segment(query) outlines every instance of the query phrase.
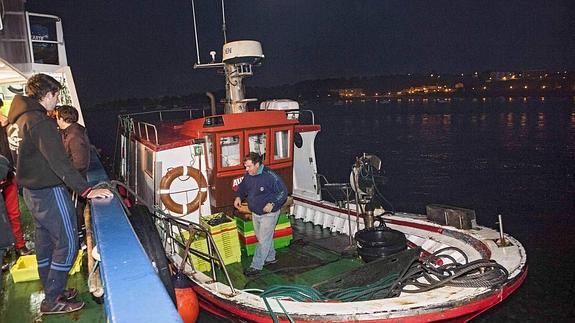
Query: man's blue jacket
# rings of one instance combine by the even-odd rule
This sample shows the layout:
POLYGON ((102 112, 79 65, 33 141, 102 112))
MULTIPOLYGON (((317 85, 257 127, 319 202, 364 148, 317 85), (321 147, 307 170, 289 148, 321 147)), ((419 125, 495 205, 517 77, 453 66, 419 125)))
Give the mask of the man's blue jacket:
POLYGON ((236 196, 243 200, 243 199, 247 197, 249 209, 256 214, 261 215, 265 213, 263 209, 267 203, 273 203, 274 204, 272 212, 279 210, 286 201, 288 193, 287 187, 281 178, 277 174, 267 167, 261 165, 256 175, 251 175, 246 172, 241 183, 238 186, 236 196))

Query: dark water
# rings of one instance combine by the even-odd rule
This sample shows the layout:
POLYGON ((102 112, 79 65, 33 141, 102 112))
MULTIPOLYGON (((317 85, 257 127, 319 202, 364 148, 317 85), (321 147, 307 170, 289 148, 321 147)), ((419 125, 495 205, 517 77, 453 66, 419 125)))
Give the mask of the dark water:
MULTIPOLYGON (((575 103, 574 99, 547 99, 543 101, 539 99, 491 100, 466 100, 447 103, 392 103, 360 102, 334 106, 329 103, 309 104, 301 108, 314 110, 316 121, 323 126, 316 142, 319 171, 332 182, 347 181, 354 158, 365 152, 378 155, 382 159, 388 180, 383 193, 398 211, 424 212, 426 204, 440 203, 475 209, 480 224, 494 228, 498 213, 503 215, 505 231, 522 241, 528 253, 529 274, 524 284, 506 301, 474 321, 481 322, 539 322, 545 320, 555 322, 571 321, 574 314, 575 253, 571 247, 575 234, 575 103)), ((91 137, 97 146, 111 146, 115 131, 115 121, 103 121, 111 115, 86 114, 91 137), (106 126, 94 131, 92 120, 100 120, 106 126)), ((201 321, 211 321, 204 314, 201 321)))

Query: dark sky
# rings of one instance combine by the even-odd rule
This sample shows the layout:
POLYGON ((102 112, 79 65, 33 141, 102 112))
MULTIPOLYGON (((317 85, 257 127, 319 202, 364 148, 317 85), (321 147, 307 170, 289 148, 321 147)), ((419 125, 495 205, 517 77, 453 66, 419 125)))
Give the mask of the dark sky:
MULTIPOLYGON (((524 70, 528 69, 575 70, 575 0, 520 1, 504 0, 483 1, 479 0, 424 1, 392 0, 235 0, 226 2, 228 40, 253 39, 261 41, 266 58, 264 64, 246 84, 257 86, 279 85, 309 79, 403 73, 453 72, 457 73, 490 70, 524 70)), ((189 1, 165 0, 28 0, 28 11, 59 15, 63 20, 69 63, 73 70, 79 94, 84 106, 119 98, 179 95, 223 88, 223 78, 213 70, 193 70, 196 54, 191 6, 189 1)), ((220 0, 196 0, 202 62, 209 61, 209 50, 216 50, 220 59, 222 43, 220 0)))

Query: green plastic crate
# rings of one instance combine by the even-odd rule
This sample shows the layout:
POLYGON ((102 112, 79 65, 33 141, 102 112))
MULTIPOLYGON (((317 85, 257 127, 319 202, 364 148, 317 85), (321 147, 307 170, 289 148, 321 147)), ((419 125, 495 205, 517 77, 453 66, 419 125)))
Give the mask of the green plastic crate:
MULTIPOLYGON (((235 217, 237 228, 240 232, 250 232, 254 230, 253 225, 253 221, 249 220, 243 220, 243 219, 239 217, 235 217)), ((281 225, 286 223, 290 223, 289 215, 285 214, 281 214, 279 217, 277 225, 281 225)))
MULTIPOLYGON (((289 235, 291 236, 286 236, 274 239, 274 249, 279 249, 284 248, 290 245, 291 240, 293 239, 293 236, 289 235)), ((246 253, 247 256, 252 256, 255 252, 255 250, 257 243, 246 245, 241 242, 240 241, 241 248, 242 246, 242 251, 246 253)))

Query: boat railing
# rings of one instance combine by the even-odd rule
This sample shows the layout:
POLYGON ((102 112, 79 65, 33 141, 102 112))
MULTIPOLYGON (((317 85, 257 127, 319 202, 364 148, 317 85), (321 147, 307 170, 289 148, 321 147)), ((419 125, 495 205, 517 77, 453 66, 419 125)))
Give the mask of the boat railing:
POLYGON ((315 125, 315 116, 313 111, 311 110, 307 110, 296 109, 292 110, 286 110, 286 114, 289 120, 290 119, 297 119, 299 120, 301 124, 308 124, 315 125))
POLYGON ((154 131, 153 132, 154 136, 153 139, 154 139, 153 143, 158 144, 158 134, 156 126, 152 124, 146 122, 142 122, 138 121, 137 123, 136 121, 137 131, 138 137, 143 138, 144 138, 148 141, 150 141, 150 132, 154 131), (145 137, 142 137, 144 133, 145 137), (142 130, 143 127, 143 132, 142 130))
POLYGON ((237 294, 225 265, 224 261, 212 235, 209 230, 200 224, 192 222, 175 219, 171 217, 162 218, 168 225, 164 227, 166 235, 170 236, 173 243, 172 248, 174 252, 179 248, 184 251, 184 255, 180 254, 182 258, 179 270, 184 270, 183 266, 186 262, 195 271, 198 269, 194 267, 190 254, 201 258, 206 261, 210 261, 211 269, 212 282, 217 282, 216 261, 224 273, 227 283, 231 290, 232 296, 237 294), (206 237, 207 249, 207 253, 192 246, 193 236, 198 233, 206 237), (186 240, 184 232, 189 233, 186 240), (173 232, 175 227, 178 232, 173 232))
POLYGON ((138 112, 120 115, 118 116, 122 129, 128 134, 132 133, 143 139, 152 142, 157 145, 159 143, 157 126, 151 122, 157 121, 162 122, 179 119, 177 120, 185 119, 190 120, 199 117, 206 117, 205 109, 170 109, 168 110, 160 110, 154 111, 138 112), (181 116, 177 119, 176 114, 177 115, 181 116), (170 114, 173 118, 169 118, 170 114), (180 117, 183 115, 184 118, 180 117))
POLYGON ((166 121, 173 120, 166 116, 178 114, 181 115, 186 115, 186 119, 193 119, 199 117, 206 117, 206 109, 188 108, 183 109, 167 109, 151 111, 137 112, 125 114, 118 116, 121 118, 143 118, 154 119, 161 122, 166 121), (149 118, 154 117, 156 118, 149 118))

